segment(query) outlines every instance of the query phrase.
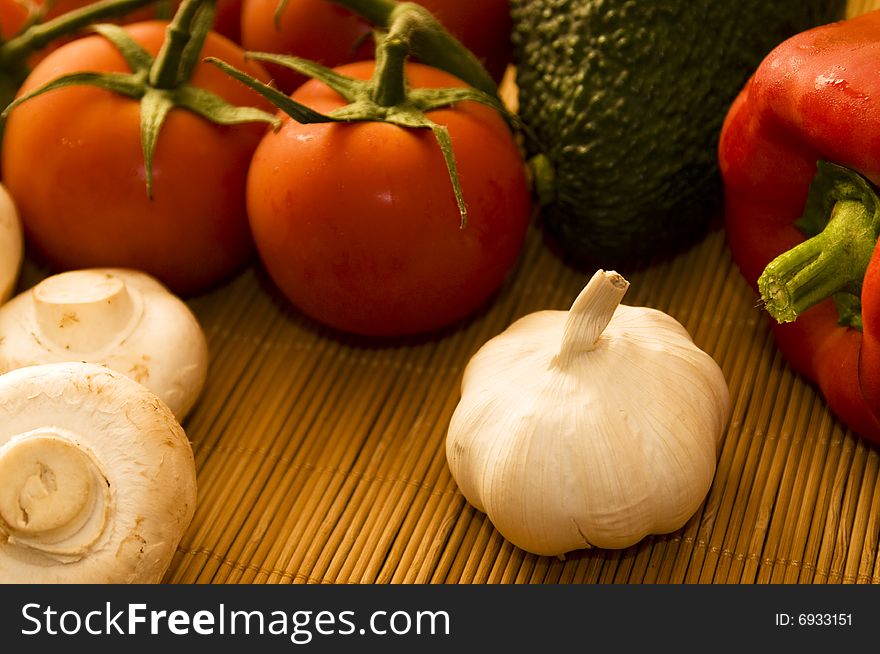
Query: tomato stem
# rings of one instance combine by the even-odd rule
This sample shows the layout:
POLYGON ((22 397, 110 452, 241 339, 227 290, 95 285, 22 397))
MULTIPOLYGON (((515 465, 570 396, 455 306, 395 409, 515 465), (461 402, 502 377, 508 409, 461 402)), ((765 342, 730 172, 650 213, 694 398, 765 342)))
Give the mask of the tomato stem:
POLYGON ((376 48, 376 64, 373 75, 373 100, 381 107, 392 107, 403 103, 406 99, 407 95, 405 75, 405 65, 409 52, 408 43, 390 33, 380 40, 376 48))
POLYGON ((182 71, 182 60, 191 41, 198 45, 198 51, 212 25, 215 6, 215 0, 183 0, 173 18, 166 29, 166 37, 150 71, 150 85, 157 89, 170 89, 188 81, 188 79, 181 79, 183 75, 189 76, 191 71, 182 71), (208 12, 210 20, 194 20, 200 11, 208 12))
POLYGON ((184 0, 168 27, 158 55, 154 58, 122 27, 110 24, 95 25, 94 30, 114 45, 131 69, 130 73, 113 72, 105 73, 79 71, 63 75, 17 98, 12 98, 0 115, 4 121, 10 113, 32 98, 61 88, 78 85, 91 85, 130 97, 140 103, 141 139, 146 175, 145 184, 147 196, 153 198, 153 157, 162 127, 170 112, 176 108, 188 110, 215 124, 230 125, 252 122, 262 122, 276 126, 278 122, 275 115, 253 106, 234 106, 207 89, 194 86, 188 82, 201 58, 202 49, 213 24, 215 0, 184 0))
POLYGON ((154 0, 102 0, 65 13, 45 22, 39 22, 38 18, 31 22, 17 34, 4 42, 0 43, 0 109, 7 107, 14 99, 20 87, 31 71, 27 61, 30 56, 46 47, 59 38, 70 35, 103 19, 127 15, 136 9, 156 1, 154 0))
POLYGON ((390 24, 391 14, 399 3, 395 0, 330 0, 346 7, 359 15, 375 26, 386 27, 390 24))
POLYGON ((49 45, 55 40, 69 35, 98 21, 128 14, 137 9, 150 4, 156 0, 100 0, 100 1, 69 11, 50 20, 33 23, 21 32, 0 44, 0 62, 4 69, 13 64, 18 64, 34 53, 49 45))
POLYGON ((458 77, 470 85, 489 95, 497 97, 498 89, 494 80, 476 56, 444 28, 427 8, 413 2, 398 2, 394 0, 330 0, 349 9, 364 18, 379 29, 389 30, 399 14, 409 14, 409 19, 418 22, 418 27, 412 30, 409 46, 411 54, 423 63, 442 69, 458 77))
POLYGON ((317 63, 291 56, 254 52, 247 53, 252 58, 284 66, 322 82, 339 93, 348 104, 325 115, 310 109, 272 88, 215 58, 207 59, 212 63, 265 97, 296 121, 304 123, 329 122, 379 121, 410 129, 430 129, 443 157, 460 217, 460 228, 466 228, 468 220, 468 208, 463 196, 452 142, 446 127, 431 120, 426 113, 468 100, 483 103, 508 118, 508 114, 498 98, 494 82, 490 82, 493 92, 489 93, 473 86, 448 88, 409 88, 406 79, 406 63, 421 35, 432 34, 439 39, 450 38, 434 16, 424 8, 413 3, 398 3, 387 0, 378 0, 374 3, 350 3, 371 11, 370 16, 388 29, 377 37, 375 69, 369 81, 356 80, 317 63))

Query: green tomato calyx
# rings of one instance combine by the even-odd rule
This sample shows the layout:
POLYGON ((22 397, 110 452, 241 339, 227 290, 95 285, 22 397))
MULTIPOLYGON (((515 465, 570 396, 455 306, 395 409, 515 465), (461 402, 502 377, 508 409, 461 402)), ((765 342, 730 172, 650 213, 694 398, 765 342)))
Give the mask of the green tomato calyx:
POLYGON ((411 3, 396 4, 389 16, 388 32, 376 32, 376 64, 371 80, 358 80, 315 62, 292 56, 260 52, 248 52, 248 58, 283 66, 322 82, 340 95, 348 104, 326 114, 315 111, 269 85, 263 83, 216 58, 210 57, 206 60, 267 98, 270 102, 300 123, 353 122, 363 121, 384 122, 410 129, 430 129, 443 155, 460 216, 460 228, 467 227, 468 212, 461 188, 457 166, 450 136, 447 127, 431 120, 426 114, 431 111, 452 106, 463 101, 476 101, 491 107, 508 119, 512 118, 494 92, 490 93, 472 86, 448 88, 410 88, 406 82, 405 62, 413 52, 413 45, 426 30, 432 34, 442 34, 454 41, 427 10, 411 3))

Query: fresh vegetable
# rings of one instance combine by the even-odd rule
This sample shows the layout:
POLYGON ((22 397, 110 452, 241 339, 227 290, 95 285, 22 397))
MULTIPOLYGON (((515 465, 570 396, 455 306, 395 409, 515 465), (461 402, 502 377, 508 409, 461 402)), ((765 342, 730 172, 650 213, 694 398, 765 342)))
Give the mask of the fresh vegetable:
POLYGON ((619 304, 629 285, 620 274, 598 270, 567 311, 543 311, 527 315, 485 344, 468 362, 461 384, 461 397, 449 424, 446 445, 448 465, 465 499, 486 514, 501 534, 516 546, 538 555, 559 555, 585 547, 626 548, 650 534, 670 533, 682 527, 702 503, 713 480, 720 443, 731 411, 729 393, 722 371, 712 358, 696 346, 684 328, 670 316, 654 309, 619 304))
POLYGON ((169 409, 149 390, 125 376, 94 364, 74 362, 27 367, 0 376, 0 584, 115 583, 159 583, 169 566, 177 546, 194 513, 197 498, 196 473, 190 442, 169 409))
MULTIPOLYGON (((241 0, 216 0, 216 11, 212 30, 240 43, 240 24, 241 0)), ((121 16, 117 22, 124 23, 138 22, 155 19, 169 19, 179 7, 179 0, 172 2, 168 0, 152 0, 149 5, 121 16)), ((95 0, 36 0, 35 4, 40 6, 44 11, 43 15, 47 19, 53 18, 80 8, 95 4, 95 0)))
POLYGON ((113 269, 91 269, 71 271, 48 277, 0 307, 0 373, 26 366, 74 360, 98 363, 129 376, 143 384, 160 398, 182 423, 197 400, 205 383, 208 361, 207 343, 198 321, 187 306, 152 277, 136 271, 113 269))
POLYGON ((873 12, 796 35, 772 50, 732 105, 721 134, 718 155, 726 192, 725 224, 732 255, 746 279, 760 294, 771 318, 771 328, 780 349, 793 368, 817 384, 833 412, 854 432, 880 443, 880 356, 878 352, 880 296, 880 257, 875 246, 880 228, 880 206, 874 185, 880 181, 880 115, 871 104, 880 97, 880 12, 873 12))
POLYGON ((82 30, 97 21, 122 16, 141 8, 156 0, 104 0, 58 13, 44 11, 46 4, 23 2, 19 0, 0 0, 0 107, 5 108, 12 100, 33 66, 50 50, 66 40, 80 34, 82 30), (51 19, 46 13, 53 13, 51 19))
POLYGON ((721 185, 717 169, 717 140, 728 105, 765 54, 783 39, 805 28, 843 16, 843 0, 698 0, 670 0, 642 3, 625 0, 511 0, 514 56, 520 113, 535 176, 537 194, 543 203, 542 224, 565 258, 580 265, 628 267, 647 257, 662 256, 699 239, 720 207, 721 185))
MULTIPOLYGON (((45 19, 51 19, 72 11, 78 10, 93 4, 95 0, 30 0, 34 11, 39 13, 45 19)), ((139 22, 159 18, 169 19, 173 13, 171 5, 167 0, 154 0, 148 4, 120 17, 121 21, 132 17, 132 22, 139 22)), ((175 6, 180 3, 174 2, 175 6)))
MULTIPOLYGON (((241 15, 241 43, 246 50, 296 55, 332 67, 353 61, 372 59, 372 44, 369 38, 371 27, 365 21, 343 8, 327 0, 243 0, 241 15)), ((287 67, 270 63, 265 65, 279 88, 286 93, 290 93, 310 78, 287 67)))
POLYGON ((216 32, 225 36, 237 44, 241 44, 241 22, 242 0, 216 0, 216 9, 214 21, 212 29, 216 32))
POLYGON ((198 293, 226 279, 250 259, 253 249, 245 208, 246 176, 251 157, 267 123, 274 123, 271 104, 200 59, 211 55, 224 58, 264 81, 270 78, 257 62, 246 61, 241 48, 210 31, 212 3, 185 0, 172 23, 151 21, 121 27, 109 25, 95 27, 100 33, 67 43, 44 59, 27 79, 16 102, 9 107, 1 155, 5 181, 18 206, 28 241, 36 254, 58 270, 97 267, 123 267, 141 270, 158 278, 177 294, 198 293))
POLYGON ((14 292, 21 268, 24 254, 24 247, 21 224, 17 209, 4 185, 0 184, 0 305, 7 301, 14 292))
MULTIPOLYGON (((243 0, 241 16, 241 43, 248 50, 294 55, 333 67, 356 61, 373 59, 372 24, 348 9, 358 9, 364 4, 388 11, 396 4, 392 0, 334 2, 330 0, 243 0)), ((430 10, 445 27, 478 57, 496 82, 500 82, 511 58, 509 0, 419 0, 419 4, 430 10)), ((269 64, 269 69, 281 90, 289 93, 309 78, 288 68, 269 64)))
POLYGON ((498 290, 519 257, 530 215, 530 200, 525 168, 512 133, 500 113, 497 101, 443 72, 421 64, 407 63, 408 40, 423 19, 435 22, 422 8, 413 13, 403 6, 377 50, 378 62, 358 62, 331 70, 302 60, 263 53, 251 53, 258 60, 285 63, 318 77, 297 89, 291 99, 271 87, 252 83, 285 110, 280 130, 267 133, 254 154, 248 178, 248 212, 257 248, 268 272, 285 296, 309 316, 336 329, 372 336, 393 336, 433 331, 470 315, 498 290))
POLYGON ((32 15, 32 11, 29 5, 19 0, 3 0, 0 4, 0 37, 4 41, 14 36, 18 33, 25 27, 32 15))

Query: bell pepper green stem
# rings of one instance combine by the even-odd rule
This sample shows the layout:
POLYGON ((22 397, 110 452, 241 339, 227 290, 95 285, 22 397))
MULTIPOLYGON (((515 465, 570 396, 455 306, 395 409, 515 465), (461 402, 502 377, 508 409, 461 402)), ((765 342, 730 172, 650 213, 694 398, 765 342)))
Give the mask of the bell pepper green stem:
POLYGON ((877 239, 873 224, 873 212, 860 200, 840 200, 834 204, 829 221, 822 232, 779 256, 770 263, 758 280, 758 288, 767 311, 780 323, 793 321, 804 311, 839 292, 858 290, 870 262, 877 239))

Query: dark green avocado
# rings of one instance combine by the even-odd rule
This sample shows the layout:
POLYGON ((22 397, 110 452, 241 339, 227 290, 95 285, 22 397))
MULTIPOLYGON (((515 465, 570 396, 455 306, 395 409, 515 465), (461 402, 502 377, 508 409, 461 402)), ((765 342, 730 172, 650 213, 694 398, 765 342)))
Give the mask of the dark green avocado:
POLYGON ((701 237, 720 207, 722 188, 717 166, 717 142, 728 107, 759 63, 774 46, 797 32, 844 17, 845 0, 511 0, 514 54, 519 107, 528 155, 535 158, 536 189, 542 202, 541 222, 547 233, 571 262, 621 268, 654 255, 679 249, 701 237))

